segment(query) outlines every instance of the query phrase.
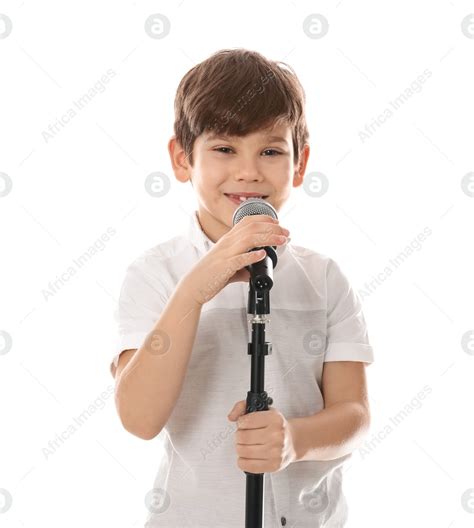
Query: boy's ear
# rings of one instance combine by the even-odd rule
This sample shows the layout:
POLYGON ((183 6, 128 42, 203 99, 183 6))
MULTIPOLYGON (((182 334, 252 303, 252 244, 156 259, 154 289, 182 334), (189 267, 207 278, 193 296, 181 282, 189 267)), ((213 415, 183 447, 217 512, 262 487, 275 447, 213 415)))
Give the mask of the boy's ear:
POLYGON ((309 144, 305 144, 300 155, 300 160, 295 168, 293 182, 293 186, 296 187, 300 186, 303 182, 303 181, 310 152, 310 148, 309 144))
POLYGON ((184 150, 180 143, 176 140, 176 136, 174 135, 169 139, 168 146, 168 150, 173 171, 177 180, 181 182, 186 182, 191 179, 190 177, 191 169, 190 165, 188 161, 184 150))

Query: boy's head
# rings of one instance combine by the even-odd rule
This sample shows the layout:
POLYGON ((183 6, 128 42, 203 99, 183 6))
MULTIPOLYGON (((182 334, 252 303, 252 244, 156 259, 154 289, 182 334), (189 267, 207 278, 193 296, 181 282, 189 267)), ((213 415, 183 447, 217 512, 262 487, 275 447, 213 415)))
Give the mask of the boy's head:
POLYGON ((292 187, 301 186, 309 154, 308 133, 304 111, 305 93, 294 72, 286 63, 271 61, 256 52, 243 49, 225 49, 214 54, 188 71, 179 84, 175 100, 175 113, 174 134, 167 145, 176 179, 183 182, 190 180, 198 196, 199 206, 198 214, 200 223, 208 237, 215 242, 232 227, 232 216, 237 206, 225 194, 251 192, 260 193, 278 211, 288 198, 292 187))

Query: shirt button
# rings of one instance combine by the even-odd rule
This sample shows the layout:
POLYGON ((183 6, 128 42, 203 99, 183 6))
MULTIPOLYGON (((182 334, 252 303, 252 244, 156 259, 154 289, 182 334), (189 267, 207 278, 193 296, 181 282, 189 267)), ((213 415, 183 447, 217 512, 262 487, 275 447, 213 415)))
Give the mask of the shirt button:
POLYGON ((281 518, 281 523, 284 527, 286 524, 286 519, 283 515, 281 518))

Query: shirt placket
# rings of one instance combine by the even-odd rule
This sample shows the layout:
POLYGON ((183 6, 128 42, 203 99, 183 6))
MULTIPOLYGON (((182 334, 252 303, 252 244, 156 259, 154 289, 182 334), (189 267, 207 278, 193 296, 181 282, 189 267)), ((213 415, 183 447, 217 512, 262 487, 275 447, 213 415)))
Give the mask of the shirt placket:
POLYGON ((278 472, 266 474, 266 478, 270 479, 272 491, 277 523, 275 528, 285 527, 290 528, 294 525, 296 520, 290 518, 289 502, 290 492, 288 478, 285 470, 283 470, 278 472))

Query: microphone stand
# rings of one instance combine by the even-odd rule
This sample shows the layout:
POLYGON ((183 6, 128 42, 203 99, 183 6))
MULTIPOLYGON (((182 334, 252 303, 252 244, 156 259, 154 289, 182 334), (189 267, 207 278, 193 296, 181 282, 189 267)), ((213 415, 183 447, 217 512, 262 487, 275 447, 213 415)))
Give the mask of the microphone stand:
MULTIPOLYGON (((252 340, 248 344, 248 353, 251 357, 250 391, 247 392, 246 407, 246 413, 268 410, 273 401, 264 389, 265 356, 271 354, 272 347, 271 343, 265 341, 265 324, 271 320, 267 316, 270 312, 270 299, 269 292, 273 284, 273 269, 276 265, 277 256, 274 246, 265 247, 268 255, 260 261, 245 267, 250 272, 248 302, 248 322, 252 322, 252 340)), ((252 473, 245 471, 246 477, 246 501, 245 528, 262 528, 264 516, 264 473, 252 473)))

